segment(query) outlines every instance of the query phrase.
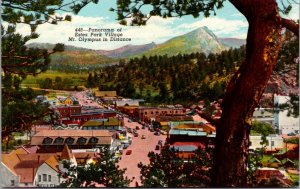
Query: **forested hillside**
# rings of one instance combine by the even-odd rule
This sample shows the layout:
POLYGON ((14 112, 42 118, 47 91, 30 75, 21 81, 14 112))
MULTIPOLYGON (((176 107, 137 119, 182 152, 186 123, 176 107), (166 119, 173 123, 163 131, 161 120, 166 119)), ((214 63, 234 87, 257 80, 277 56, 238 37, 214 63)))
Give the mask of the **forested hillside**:
POLYGON ((102 90, 116 90, 120 96, 145 98, 149 102, 187 102, 202 99, 207 99, 211 101, 221 97, 224 93, 225 87, 233 73, 238 67, 244 56, 245 48, 241 47, 240 49, 232 49, 224 51, 219 54, 210 54, 206 56, 204 53, 196 53, 174 56, 170 57, 166 56, 154 56, 131 59, 127 62, 122 61, 117 65, 106 67, 89 74, 87 85, 89 87, 98 87, 102 90))

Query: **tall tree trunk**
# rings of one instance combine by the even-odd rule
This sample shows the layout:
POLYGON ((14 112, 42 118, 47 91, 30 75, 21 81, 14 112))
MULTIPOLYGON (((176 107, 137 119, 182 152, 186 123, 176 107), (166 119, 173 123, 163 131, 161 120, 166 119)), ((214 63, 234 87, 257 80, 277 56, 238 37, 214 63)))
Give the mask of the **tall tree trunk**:
POLYGON ((281 32, 280 19, 275 0, 230 0, 246 17, 249 23, 246 50, 246 58, 238 71, 230 82, 225 95, 222 106, 223 111, 221 119, 217 128, 216 147, 215 149, 212 182, 212 186, 223 187, 247 186, 247 174, 246 170, 249 144, 249 136, 251 125, 251 120, 254 109, 257 106, 275 65, 281 42, 281 32))

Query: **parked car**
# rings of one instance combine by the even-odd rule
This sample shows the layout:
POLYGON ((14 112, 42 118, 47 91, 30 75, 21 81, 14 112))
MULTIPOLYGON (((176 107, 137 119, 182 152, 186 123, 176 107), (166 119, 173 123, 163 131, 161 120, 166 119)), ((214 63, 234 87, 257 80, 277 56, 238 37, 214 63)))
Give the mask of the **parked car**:
POLYGON ((129 123, 132 122, 129 118, 128 121, 129 123))
POLYGON ((127 128, 127 132, 130 133, 132 133, 132 129, 131 128, 127 128))
POLYGON ((142 129, 145 129, 145 126, 142 126, 142 129))
POLYGON ((150 133, 151 132, 154 132, 154 129, 153 128, 149 128, 150 133))
POLYGON ((142 135, 141 139, 146 139, 145 135, 142 135))
POLYGON ((155 150, 159 150, 160 148, 160 146, 158 145, 156 145, 155 150))
POLYGON ((133 129, 133 133, 137 132, 137 130, 135 129, 133 129))
POLYGON ((159 135, 161 134, 157 131, 155 131, 154 135, 160 136, 159 135))
POLYGON ((126 153, 126 155, 131 155, 132 151, 133 150, 127 150, 126 153))
POLYGON ((140 129, 139 126, 136 126, 136 130, 139 130, 140 129))
POLYGON ((138 133, 134 133, 134 137, 138 137, 138 133))
POLYGON ((160 140, 158 141, 158 145, 162 145, 162 142, 164 141, 160 140))

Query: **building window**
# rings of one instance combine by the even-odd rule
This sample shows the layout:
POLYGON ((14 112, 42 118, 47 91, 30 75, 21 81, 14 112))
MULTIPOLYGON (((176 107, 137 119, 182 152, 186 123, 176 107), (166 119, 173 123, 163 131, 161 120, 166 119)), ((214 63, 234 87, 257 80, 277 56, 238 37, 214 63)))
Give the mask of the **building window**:
POLYGON ((46 182, 47 180, 47 175, 45 174, 43 174, 43 181, 46 182))
POLYGON ((81 138, 78 138, 77 143, 80 144, 85 144, 87 140, 87 139, 83 137, 79 137, 81 138))
POLYGON ((54 139, 52 139, 48 137, 46 139, 45 137, 42 143, 45 144, 51 144, 53 140, 54 139))
POLYGON ((70 145, 74 143, 74 139, 70 137, 69 137, 65 140, 65 144, 66 142, 69 146, 70 145))
POLYGON ((41 175, 38 175, 38 181, 41 182, 41 175))
POLYGON ((11 186, 15 186, 15 180, 11 180, 11 186))
POLYGON ((25 186, 28 186, 28 183, 25 183, 25 186))
POLYGON ((51 182, 51 175, 48 175, 48 182, 51 182))
POLYGON ((92 137, 91 139, 90 137, 89 143, 97 143, 98 142, 98 138, 94 137, 92 137))
POLYGON ((271 146, 274 146, 274 141, 271 141, 271 146))
POLYGON ((60 137, 59 137, 54 140, 54 144, 63 144, 64 139, 60 137))

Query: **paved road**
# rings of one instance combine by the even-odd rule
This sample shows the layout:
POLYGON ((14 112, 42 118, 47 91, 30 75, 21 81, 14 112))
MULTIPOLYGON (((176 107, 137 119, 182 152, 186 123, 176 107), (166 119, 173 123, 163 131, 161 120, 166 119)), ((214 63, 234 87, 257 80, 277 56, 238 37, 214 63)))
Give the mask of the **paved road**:
POLYGON ((148 164, 149 160, 147 156, 150 151, 153 151, 160 152, 155 150, 155 146, 156 146, 159 140, 162 140, 164 144, 166 137, 166 135, 159 135, 161 136, 154 135, 154 132, 150 132, 147 127, 145 129, 141 129, 141 125, 136 122, 133 122, 129 123, 127 118, 125 118, 125 126, 126 126, 130 128, 134 128, 139 125, 140 129, 141 130, 137 130, 137 131, 139 135, 138 137, 131 137, 133 138, 132 143, 128 148, 123 150, 123 156, 122 154, 121 159, 119 162, 120 168, 127 168, 125 175, 129 178, 136 177, 130 185, 132 187, 136 187, 135 183, 138 182, 140 186, 140 170, 137 166, 138 163, 141 162, 144 164, 148 164), (132 154, 130 155, 126 155, 126 150, 132 150, 132 154), (145 135, 146 139, 141 139, 141 135, 145 135))
POLYGON ((72 92, 71 94, 76 98, 77 98, 78 101, 80 105, 87 106, 96 106, 100 108, 104 108, 101 106, 96 102, 87 98, 86 93, 85 91, 80 91, 82 92, 72 92))
MULTIPOLYGON (((141 130, 137 130, 139 136, 137 137, 132 136, 132 144, 128 148, 123 150, 123 154, 119 163, 120 168, 128 168, 124 175, 130 178, 136 178, 130 184, 131 187, 135 187, 137 181, 139 185, 141 184, 140 179, 140 170, 137 166, 138 163, 141 162, 144 164, 149 164, 148 153, 152 151, 160 152, 155 150, 155 146, 157 145, 159 140, 162 140, 164 144, 167 135, 159 135, 161 136, 154 135, 154 132, 150 132, 147 127, 145 129, 141 129, 143 127, 139 123, 135 122, 128 122, 128 118, 124 118, 125 127, 134 129, 137 126, 139 126, 141 130), (132 150, 132 155, 126 155, 126 150, 132 150), (145 135, 146 139, 141 139, 141 135, 145 135)), ((96 102, 92 100, 87 99, 86 92, 82 91, 83 92, 73 92, 72 95, 77 98, 80 104, 86 106, 92 106, 103 107, 96 102)))

